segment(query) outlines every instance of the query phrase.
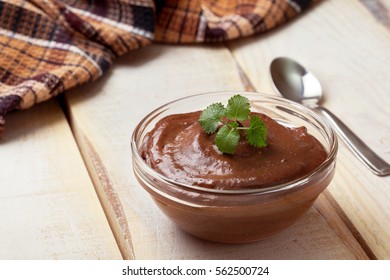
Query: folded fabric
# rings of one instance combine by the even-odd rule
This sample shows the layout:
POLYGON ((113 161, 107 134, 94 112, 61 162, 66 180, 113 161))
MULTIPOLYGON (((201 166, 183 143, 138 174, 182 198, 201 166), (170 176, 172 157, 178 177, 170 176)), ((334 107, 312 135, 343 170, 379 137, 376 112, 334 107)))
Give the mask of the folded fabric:
POLYGON ((207 42, 219 42, 264 32, 282 24, 294 17, 309 5, 312 0, 170 0, 162 1, 142 0, 96 0, 92 1, 84 0, 9 0, 0 2, 0 137, 4 129, 4 118, 7 113, 13 110, 29 108, 38 103, 49 99, 69 89, 97 79, 109 68, 115 58, 132 50, 146 46, 154 41, 174 43, 207 42))

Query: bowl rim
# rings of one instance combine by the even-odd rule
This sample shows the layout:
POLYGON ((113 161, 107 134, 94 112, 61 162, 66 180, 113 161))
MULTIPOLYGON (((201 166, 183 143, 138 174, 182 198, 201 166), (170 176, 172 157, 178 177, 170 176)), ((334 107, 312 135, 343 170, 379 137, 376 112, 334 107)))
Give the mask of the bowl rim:
POLYGON ((142 118, 135 127, 132 133, 130 142, 133 160, 133 169, 135 168, 134 161, 141 164, 143 169, 151 176, 167 184, 177 187, 205 193, 215 194, 238 195, 267 194, 292 189, 304 184, 319 173, 319 172, 335 162, 338 149, 338 140, 335 131, 328 121, 317 111, 313 108, 307 107, 301 104, 282 97, 264 93, 241 91, 213 91, 211 92, 200 93, 190 95, 173 100, 162 105, 153 110, 142 118), (288 182, 268 187, 233 190, 217 189, 196 186, 175 181, 161 174, 155 170, 143 160, 138 150, 136 138, 142 127, 146 128, 152 116, 165 112, 170 105, 184 100, 214 94, 239 94, 265 98, 276 102, 280 102, 285 105, 292 106, 303 111, 306 116, 308 112, 319 123, 329 139, 330 147, 327 157, 317 168, 304 176, 288 182))

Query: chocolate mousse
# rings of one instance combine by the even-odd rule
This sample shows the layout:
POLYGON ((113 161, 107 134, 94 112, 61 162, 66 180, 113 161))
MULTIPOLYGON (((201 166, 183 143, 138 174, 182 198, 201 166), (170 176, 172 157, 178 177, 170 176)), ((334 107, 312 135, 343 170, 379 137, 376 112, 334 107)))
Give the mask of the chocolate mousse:
POLYGON ((215 134, 208 134, 204 132, 198 121, 201 111, 188 113, 169 115, 160 120, 144 139, 141 154, 144 160, 155 170, 165 176, 180 183, 216 189, 232 190, 254 188, 262 188, 289 182, 298 179, 316 169, 327 157, 327 153, 321 143, 314 137, 310 135, 305 127, 292 128, 284 126, 264 114, 255 113, 262 119, 267 129, 267 147, 257 148, 250 145, 244 139, 240 141, 233 155, 221 153, 214 143, 215 134))

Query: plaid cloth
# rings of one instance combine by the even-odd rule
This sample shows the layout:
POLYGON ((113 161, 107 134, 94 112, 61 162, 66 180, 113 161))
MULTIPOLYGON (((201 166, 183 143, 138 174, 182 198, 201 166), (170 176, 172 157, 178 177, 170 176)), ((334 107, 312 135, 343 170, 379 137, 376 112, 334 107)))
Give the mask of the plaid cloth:
POLYGON ((7 113, 13 110, 30 108, 35 104, 49 99, 66 90, 97 79, 109 68, 115 58, 132 50, 146 46, 154 41, 174 43, 207 42, 217 42, 233 39, 267 31, 282 24, 295 16, 310 4, 311 0, 167 0, 163 1, 141 0, 33 0, 26 1, 19 0, 0 1, 0 137, 4 129, 4 118, 7 113))

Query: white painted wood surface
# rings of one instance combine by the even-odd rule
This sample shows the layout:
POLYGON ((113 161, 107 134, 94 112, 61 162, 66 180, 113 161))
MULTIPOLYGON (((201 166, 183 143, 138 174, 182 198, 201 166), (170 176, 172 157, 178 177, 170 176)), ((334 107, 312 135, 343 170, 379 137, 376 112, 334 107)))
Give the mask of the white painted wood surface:
POLYGON ((0 259, 120 259, 121 255, 101 207, 69 126, 63 113, 56 101, 51 101, 27 111, 16 112, 9 115, 7 123, 11 128, 1 140, 0 150, 0 259))

